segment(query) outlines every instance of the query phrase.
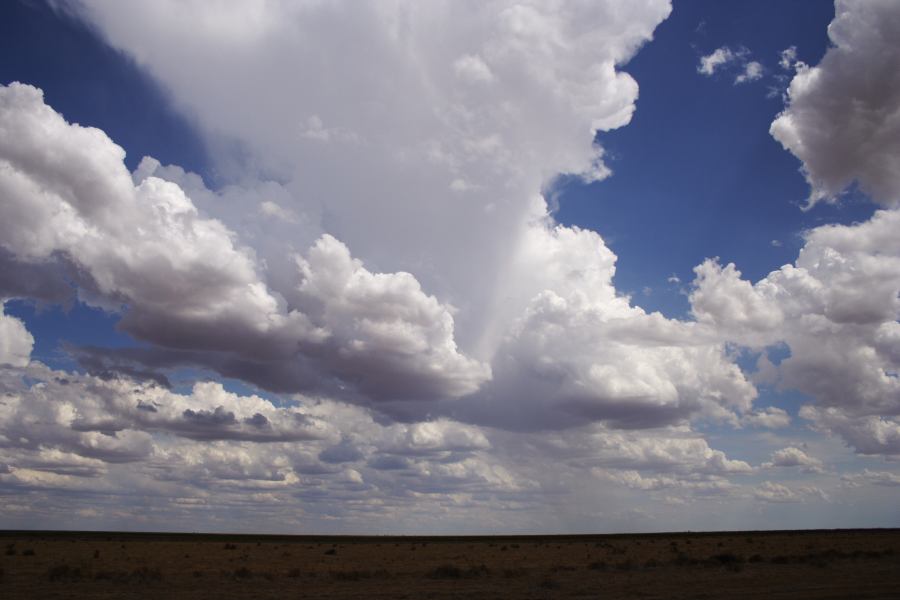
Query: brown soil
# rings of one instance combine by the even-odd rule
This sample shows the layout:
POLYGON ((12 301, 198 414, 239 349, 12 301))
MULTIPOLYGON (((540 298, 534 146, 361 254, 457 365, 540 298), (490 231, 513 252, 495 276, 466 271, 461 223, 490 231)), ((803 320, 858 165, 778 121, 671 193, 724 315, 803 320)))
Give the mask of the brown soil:
POLYGON ((0 597, 9 599, 96 598, 552 598, 900 598, 900 530, 839 530, 833 531, 693 533, 622 535, 480 537, 343 537, 90 533, 0 532, 0 597))

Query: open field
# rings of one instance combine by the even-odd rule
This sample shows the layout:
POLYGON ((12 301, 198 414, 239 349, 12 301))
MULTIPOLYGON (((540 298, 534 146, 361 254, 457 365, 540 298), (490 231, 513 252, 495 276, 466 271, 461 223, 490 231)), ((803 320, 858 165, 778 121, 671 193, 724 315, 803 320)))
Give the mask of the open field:
POLYGON ((627 535, 455 537, 266 536, 57 532, 0 532, 0 598, 43 598, 535 598, 900 598, 900 530, 836 530, 832 531, 686 533, 627 535))

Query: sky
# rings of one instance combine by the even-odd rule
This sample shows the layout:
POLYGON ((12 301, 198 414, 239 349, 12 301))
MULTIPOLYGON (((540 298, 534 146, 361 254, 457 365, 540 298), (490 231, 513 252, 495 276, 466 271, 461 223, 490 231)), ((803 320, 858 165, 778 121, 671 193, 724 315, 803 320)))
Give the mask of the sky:
POLYGON ((383 534, 549 533, 900 526, 900 44, 900 5, 891 0, 717 2, 712 0, 551 2, 372 2, 15 0, 0 5, 0 528, 383 534))

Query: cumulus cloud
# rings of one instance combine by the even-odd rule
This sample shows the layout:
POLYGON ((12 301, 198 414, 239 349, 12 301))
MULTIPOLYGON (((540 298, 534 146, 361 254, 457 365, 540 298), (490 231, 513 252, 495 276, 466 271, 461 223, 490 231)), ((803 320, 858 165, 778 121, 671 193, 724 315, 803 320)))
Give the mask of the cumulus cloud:
MULTIPOLYGON (((658 426, 700 417, 731 421, 749 409, 756 392, 716 339, 696 333, 690 324, 646 313, 617 292, 612 284, 615 256, 595 233, 555 225, 537 191, 560 171, 597 175, 602 151, 592 143, 594 132, 626 124, 637 92, 632 79, 614 68, 630 57, 670 8, 662 1, 614 8, 604 5, 535 8, 499 3, 485 7, 486 29, 457 49, 461 36, 440 53, 416 33, 436 16, 449 20, 448 30, 472 26, 450 6, 404 13, 407 41, 420 51, 413 71, 405 52, 395 48, 394 13, 376 5, 346 16, 344 8, 275 7, 296 19, 253 19, 241 60, 269 61, 272 40, 301 45, 318 36, 323 22, 340 31, 365 16, 372 28, 359 43, 373 54, 351 56, 353 68, 368 69, 379 55, 403 73, 405 89, 373 89, 402 114, 402 124, 356 112, 357 106, 321 102, 306 84, 301 92, 279 80, 291 107, 227 120, 235 108, 214 93, 204 75, 182 79, 185 65, 145 36, 157 28, 179 34, 156 4, 141 6, 147 26, 134 33, 114 5, 84 4, 81 9, 118 45, 144 44, 141 61, 186 104, 202 103, 201 125, 243 139, 288 185, 234 184, 212 193, 197 176, 145 159, 131 177, 122 167, 122 151, 98 131, 68 124, 29 87, 8 88, 7 120, 30 143, 6 150, 10 177, 29 185, 29 195, 49 185, 46 203, 70 220, 47 226, 44 246, 13 238, 4 245, 21 262, 39 263, 61 254, 79 268, 82 298, 106 307, 125 307, 122 329, 162 347, 122 353, 118 372, 138 373, 121 360, 143 361, 147 369, 195 364, 278 391, 326 391, 365 403, 468 396, 458 409, 436 406, 471 421, 516 428, 575 426, 587 420, 603 420, 625 427, 658 426), (74 172, 84 157, 72 156, 59 169, 40 153, 53 140, 73 156, 76 148, 93 148, 88 166, 102 194, 90 196, 108 222, 95 225, 74 172), (337 129, 355 132, 367 146, 357 177, 330 177, 336 157, 320 147, 337 129), (275 217, 286 230, 310 237, 309 246, 265 241, 254 223, 275 217), (268 119, 309 113, 304 134, 283 138, 286 128, 268 119), (462 204, 445 183, 462 176, 477 196, 462 204), (423 86, 443 91, 426 110, 410 91, 423 86), (288 156, 304 156, 319 167, 284 166, 288 156), (409 268, 380 274, 364 266, 370 262, 409 268), (419 274, 454 304, 424 293, 419 274), (370 258, 362 263, 326 226, 370 258), (344 183, 370 182, 368 190, 340 188, 344 183), (471 243, 460 245, 455 233, 464 228, 471 243), (145 235, 131 240, 138 221, 145 235), (587 18, 605 17, 586 28, 587 18), (428 180, 409 180, 418 171, 428 180), (379 202, 359 202, 374 194, 379 202)), ((201 28, 191 38, 208 74, 231 52, 218 31, 201 28)), ((316 61, 328 54, 300 52, 309 74, 339 86, 348 82, 316 61)), ((385 406, 384 411, 417 421, 429 410, 385 406)), ((176 12, 200 19, 204 9, 184 4, 176 12)), ((112 358, 95 353, 102 367, 111 367, 112 358)))
POLYGON ((506 329, 493 363, 494 379, 481 395, 488 400, 471 409, 482 419, 499 419, 523 428, 570 426, 586 420, 604 420, 617 426, 636 428, 671 424, 697 417, 727 420, 750 409, 757 392, 725 353, 724 346, 689 323, 668 319, 657 313, 647 313, 616 291, 611 280, 615 271, 615 256, 595 232, 546 224, 536 224, 523 239, 510 275, 510 292, 531 299, 506 329), (516 415, 498 415, 491 412, 504 409, 499 400, 516 397, 516 415))
POLYGON ((33 337, 27 330, 23 322, 15 317, 5 314, 5 303, 0 303, 0 365, 16 366, 20 367, 28 364, 34 341, 33 337))
POLYGON ((423 503, 422 496, 463 498, 473 494, 489 504, 496 494, 537 494, 536 484, 490 454, 491 445, 482 429, 445 419, 409 424, 376 422, 369 411, 346 403, 300 397, 283 407, 256 396, 233 394, 214 382, 197 383, 189 393, 177 393, 155 385, 122 378, 110 380, 53 370, 35 362, 24 369, 0 368, 0 490, 26 495, 36 503, 56 500, 71 505, 109 503, 115 507, 136 493, 151 501, 154 511, 172 518, 184 513, 206 520, 218 511, 238 510, 242 507, 260 511, 326 512, 351 520, 357 512, 402 520, 404 509, 423 503))
MULTIPOLYGON (((895 41, 900 33, 900 7, 891 0, 837 0, 835 7, 836 16, 827 31, 833 45, 818 64, 812 67, 800 66, 789 87, 787 107, 771 124, 771 134, 784 146, 802 161, 804 174, 811 188, 806 207, 811 207, 819 202, 835 202, 843 190, 854 181, 877 202, 885 206, 897 206, 900 201, 900 178, 895 161, 900 152, 900 122, 895 115, 900 100, 900 88, 896 74, 900 68, 900 52, 895 41)), ((785 62, 791 61, 794 55, 788 54, 785 62)))
POLYGON ((780 387, 800 390, 818 402, 802 410, 801 416, 838 433, 859 452, 897 454, 895 416, 900 406, 900 384, 895 376, 900 366, 900 351, 896 348, 900 339, 900 250, 895 233, 900 225, 900 212, 881 210, 869 220, 859 224, 822 226, 805 233, 806 242, 795 264, 784 266, 753 285, 742 279, 732 264, 722 267, 712 260, 698 267, 690 302, 699 322, 710 325, 728 339, 759 349, 784 342, 791 355, 776 365, 761 357, 768 382, 780 387))
MULTIPOLYGON (((305 516, 401 515, 423 505, 464 512, 500 499, 513 509, 582 484, 584 469, 627 490, 659 490, 671 498, 733 493, 732 478, 752 474, 753 466, 714 448, 689 424, 696 420, 775 427, 791 421, 781 409, 752 410, 757 391, 734 361, 729 341, 762 348, 783 340, 793 353, 775 369, 777 382, 812 391, 823 377, 803 376, 805 360, 826 372, 855 348, 874 348, 889 386, 894 341, 890 217, 844 230, 814 229, 799 260, 754 286, 734 266, 711 261, 697 268, 691 322, 644 311, 613 286, 616 256, 595 232, 557 225, 542 195, 560 172, 595 180, 610 175, 595 133, 627 125, 635 106, 637 83, 620 69, 671 10, 666 0, 521 5, 510 2, 458 3, 247 3, 226 14, 198 2, 113 3, 88 1, 71 6, 113 45, 136 59, 198 123, 225 183, 211 191, 198 175, 146 158, 132 174, 123 167, 123 151, 98 130, 68 123, 44 103, 38 90, 18 83, 0 90, 0 216, 1 297, 34 297, 62 303, 73 282, 80 300, 122 314, 121 329, 150 344, 137 348, 72 350, 89 374, 53 372, 38 364, 4 372, 6 397, 0 411, 2 486, 48 497, 52 489, 78 494, 100 480, 104 494, 138 493, 167 501, 172 511, 254 505, 284 516, 300 501, 305 516), (166 372, 195 366, 293 397, 283 405, 202 382, 186 393, 165 388, 166 372), (821 343, 836 330, 857 346, 821 343)), ((885 393, 874 389, 851 419, 882 417, 885 393)), ((743 51, 708 67, 710 75, 730 61, 754 77, 743 51)), ((868 390, 868 370, 856 383, 868 390)))
POLYGON ((753 427, 761 427, 774 429, 788 427, 791 423, 791 417, 785 410, 775 407, 767 407, 761 410, 756 410, 750 413, 745 414, 741 419, 741 424, 753 427))
POLYGON ((453 337, 454 323, 450 309, 424 293, 415 277, 408 273, 374 274, 365 269, 360 261, 352 258, 347 247, 331 236, 325 235, 313 245, 306 257, 296 257, 301 282, 290 299, 316 323, 330 332, 329 349, 335 356, 324 359, 334 364, 337 371, 351 378, 367 373, 360 387, 375 397, 423 397, 458 396, 475 391, 490 375, 490 368, 460 354, 453 337))
POLYGON ((811 472, 822 472, 823 468, 822 462, 818 459, 810 456, 805 452, 799 448, 791 446, 778 450, 772 454, 771 461, 763 464, 764 467, 798 467, 811 472))
MULTIPOLYGON (((123 164, 124 152, 98 130, 70 124, 44 103, 39 89, 16 83, 0 90, 0 128, 8 132, 0 149, 0 190, 4 192, 2 246, 21 265, 42 265, 62 256, 75 267, 70 271, 84 300, 107 309, 123 310, 122 328, 136 337, 175 350, 230 352, 238 358, 290 362, 296 355, 307 356, 326 371, 357 382, 364 394, 400 397, 459 395, 473 391, 489 374, 489 368, 458 353, 453 337, 453 319, 448 307, 422 292, 417 280, 407 273, 373 274, 351 257, 347 248, 331 236, 320 237, 306 258, 296 256, 296 291, 288 298, 269 289, 260 272, 252 249, 235 244, 235 234, 217 220, 203 217, 177 184, 147 175, 135 185, 123 164)), ((4 317, 5 329, 12 335, 17 321, 4 317)), ((157 166, 144 162, 139 170, 151 171, 157 166)))
MULTIPOLYGON (((294 250, 304 251, 325 231, 346 244, 358 258, 382 271, 412 273, 430 293, 457 306, 457 340, 462 348, 477 348, 479 360, 488 358, 493 348, 480 345, 481 334, 506 314, 504 276, 514 247, 532 220, 533 198, 560 172, 595 178, 608 175, 594 133, 621 127, 630 120, 638 90, 635 80, 617 68, 631 58, 671 9, 668 1, 523 4, 502 0, 464 7, 455 3, 342 3, 298 5, 284 1, 250 6, 223 15, 201 3, 142 3, 125 12, 117 3, 83 2, 73 7, 114 46, 131 55, 173 95, 177 104, 195 115, 213 148, 228 147, 236 139, 255 159, 251 166, 226 156, 218 164, 225 176, 241 182, 254 178, 260 169, 275 174, 289 195, 278 203, 309 224, 253 248, 268 265, 278 264, 294 250), (334 131, 352 132, 362 144, 323 144, 321 138, 334 131), (253 84, 223 87, 237 72, 252 74, 253 84), (264 110, 247 110, 258 105, 258 89, 272 90, 264 110), (192 47, 191 53, 171 54, 172 47, 192 47)), ((220 206, 208 209, 242 237, 255 220, 244 212, 224 215, 220 206)), ((291 286, 269 282, 280 293, 291 286)))
POLYGON ((784 503, 805 502, 811 499, 816 498, 822 500, 829 500, 827 494, 819 488, 814 486, 801 486, 794 488, 789 487, 779 483, 769 481, 765 481, 754 489, 753 495, 756 499, 772 503, 784 503))
POLYGON ((841 478, 844 483, 851 487, 858 487, 864 485, 873 485, 887 487, 900 487, 900 475, 886 471, 873 471, 865 468, 861 473, 844 474, 841 478))
POLYGON ((579 468, 598 468, 604 470, 632 470, 676 477, 701 478, 748 474, 754 470, 747 462, 728 458, 724 452, 711 448, 705 438, 685 427, 672 427, 649 431, 617 431, 601 425, 593 425, 586 428, 560 434, 549 435, 541 443, 549 455, 564 458, 579 468))
MULTIPOLYGON (((896 416, 900 410, 900 351, 897 344, 900 339, 900 253, 896 233, 900 224, 900 210, 878 210, 869 220, 849 225, 822 225, 804 233, 805 243, 796 261, 773 272, 754 284, 743 279, 736 267, 709 260, 695 268, 696 277, 690 297, 694 317, 726 339, 761 352, 754 381, 802 392, 815 401, 801 408, 799 415, 820 431, 838 434, 852 449, 863 454, 894 456, 900 453, 900 427, 896 416), (783 345, 790 355, 776 364, 769 360, 767 346, 783 345)), ((900 11, 895 3, 839 1, 828 33, 834 44, 819 64, 811 68, 797 61, 794 47, 783 51, 781 67, 796 69, 785 111, 772 123, 771 134, 802 160, 811 191, 808 208, 820 201, 831 201, 854 180, 880 204, 895 207, 898 191, 895 165, 900 154, 893 115, 897 105, 897 64, 899 55, 893 42, 900 27, 900 11)), ((800 458, 785 455, 771 464, 800 458)))

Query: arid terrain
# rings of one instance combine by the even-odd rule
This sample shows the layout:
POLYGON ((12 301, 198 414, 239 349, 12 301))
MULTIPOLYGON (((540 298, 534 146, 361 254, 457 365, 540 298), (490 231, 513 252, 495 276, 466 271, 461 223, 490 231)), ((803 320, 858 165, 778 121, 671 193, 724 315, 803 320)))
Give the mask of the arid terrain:
POLYGON ((459 537, 262 536, 59 532, 0 532, 0 597, 9 599, 42 598, 546 598, 900 598, 900 530, 837 530, 831 531, 686 533, 626 535, 459 537))

